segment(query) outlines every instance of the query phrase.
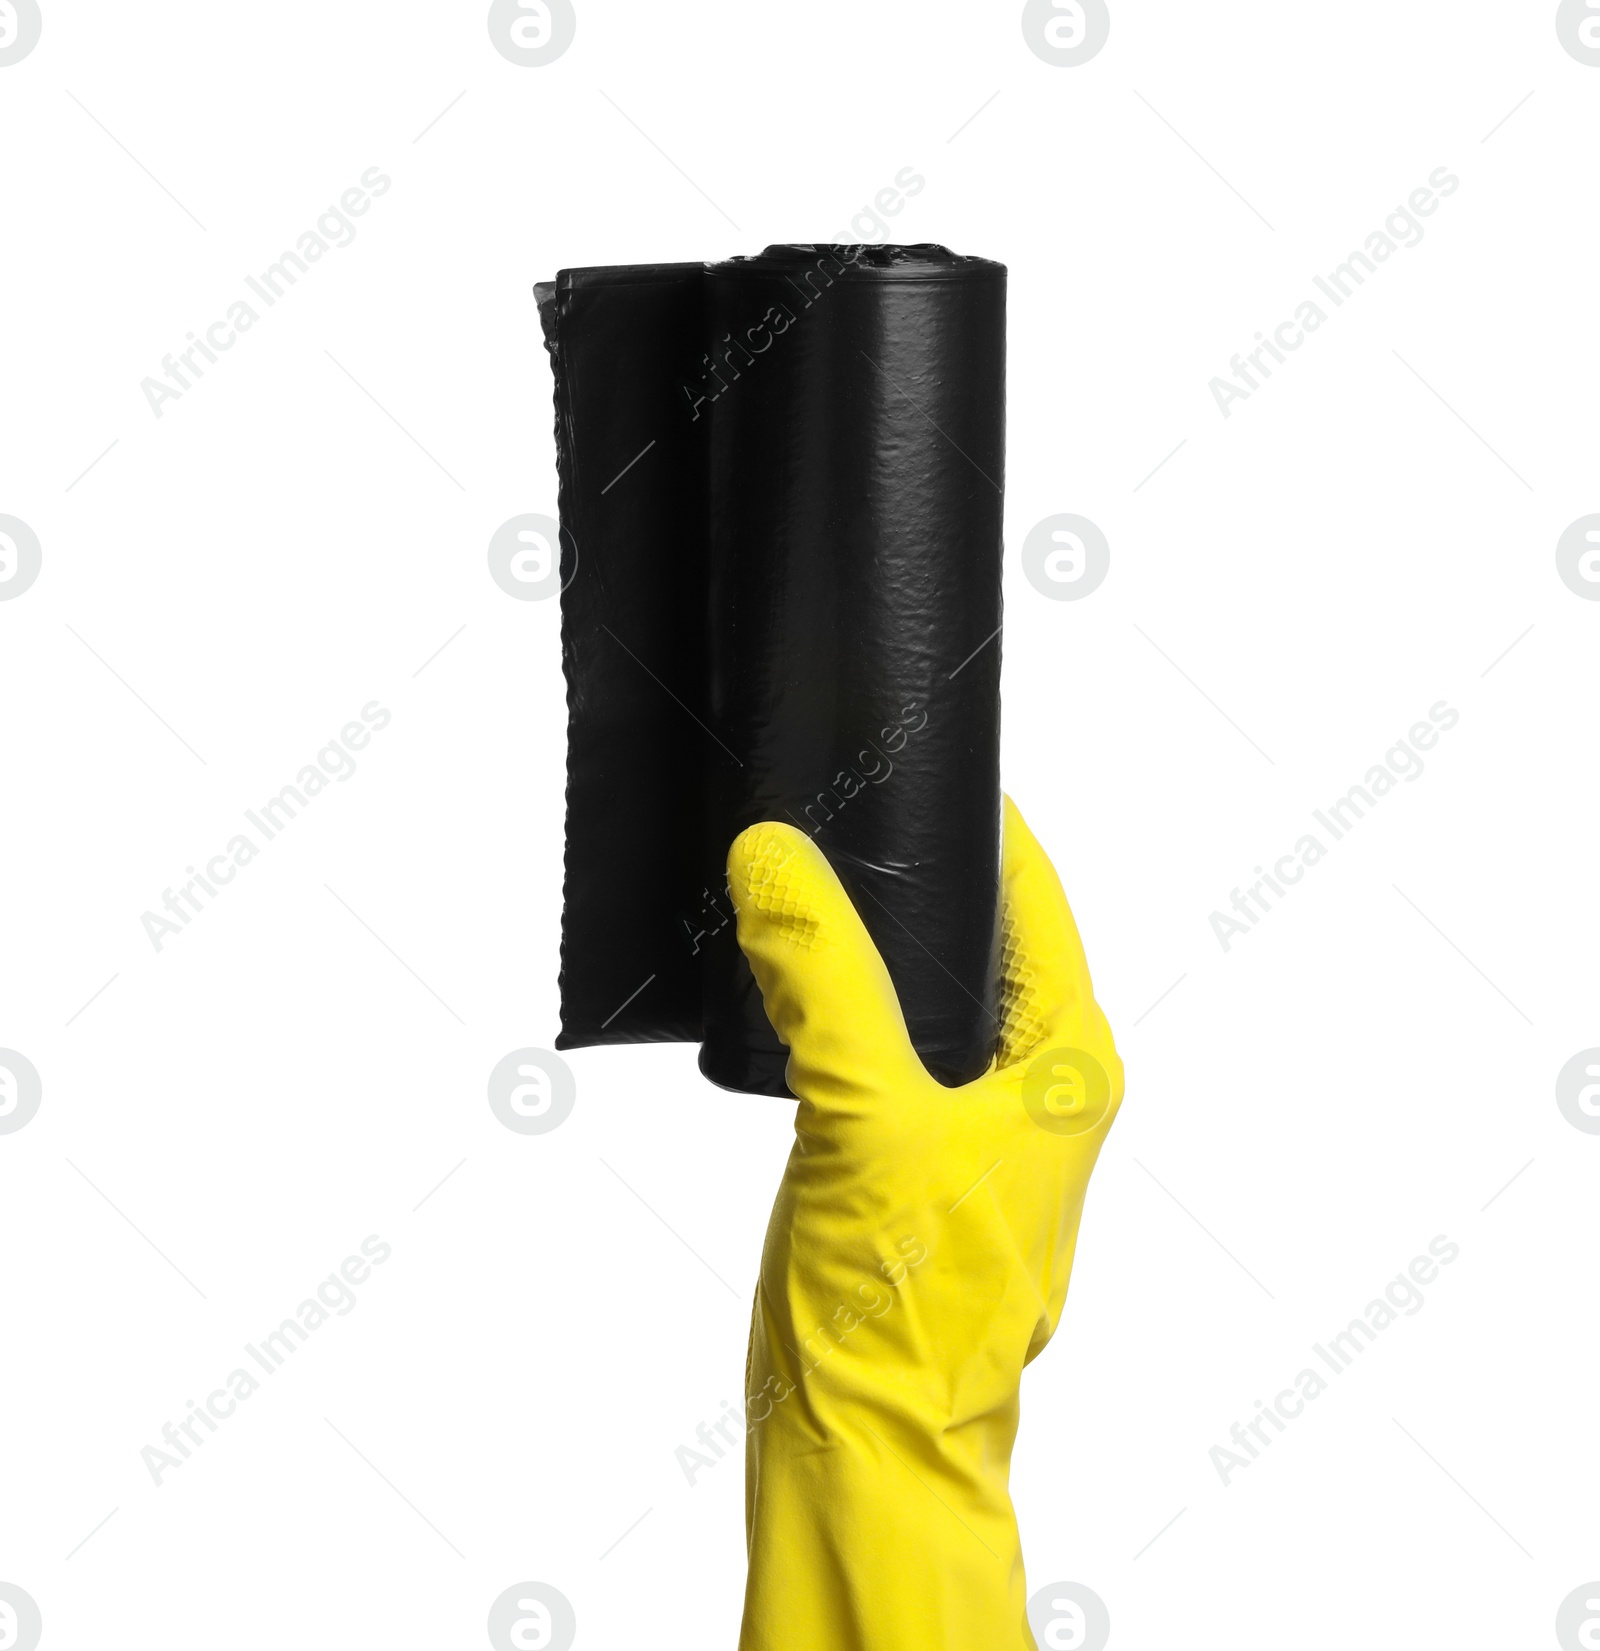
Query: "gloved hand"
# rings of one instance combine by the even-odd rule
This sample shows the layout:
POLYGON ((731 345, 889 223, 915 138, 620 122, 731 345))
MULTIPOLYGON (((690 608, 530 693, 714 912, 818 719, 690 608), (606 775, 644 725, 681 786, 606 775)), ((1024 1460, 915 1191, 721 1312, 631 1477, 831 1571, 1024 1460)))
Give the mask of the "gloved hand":
POLYGON ((1008 798, 1005 807, 1002 987, 998 1061, 986 1076, 953 1090, 931 1079, 913 1051, 887 970, 841 884, 815 843, 793 827, 763 823, 741 834, 728 855, 738 933, 777 1033, 789 1048, 788 1082, 797 1096, 796 1139, 768 1228, 753 1316, 746 1384, 748 1581, 740 1651, 1031 1651, 1021 1550, 1008 1484, 1022 1369, 1049 1341, 1062 1312, 1087 1182, 1123 1092, 1122 1066, 1094 994, 1077 930, 1054 869, 1008 798))

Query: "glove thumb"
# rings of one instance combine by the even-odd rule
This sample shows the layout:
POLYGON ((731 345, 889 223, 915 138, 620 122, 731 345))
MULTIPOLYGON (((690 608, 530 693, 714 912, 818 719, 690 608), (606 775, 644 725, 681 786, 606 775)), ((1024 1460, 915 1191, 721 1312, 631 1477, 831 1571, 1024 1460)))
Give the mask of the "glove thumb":
POLYGON ((737 937, 761 990, 769 1021, 790 1052, 788 1082, 797 1096, 817 1104, 852 1101, 927 1077, 910 1042, 896 992, 881 957, 835 871, 813 841, 791 826, 764 822, 746 829, 734 842, 728 856, 729 885, 737 915, 737 937))

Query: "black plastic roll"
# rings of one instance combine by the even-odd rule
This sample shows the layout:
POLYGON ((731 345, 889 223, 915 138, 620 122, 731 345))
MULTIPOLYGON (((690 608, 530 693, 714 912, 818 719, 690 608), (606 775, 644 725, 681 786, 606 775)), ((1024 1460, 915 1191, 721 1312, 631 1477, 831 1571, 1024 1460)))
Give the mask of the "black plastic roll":
POLYGON ((785 1058, 735 938, 723 867, 728 844, 749 823, 786 820, 813 838, 835 866, 890 970, 918 1053, 943 1083, 966 1082, 986 1069, 995 1049, 1000 827, 999 732, 1005 267, 926 245, 909 247, 782 246, 723 263, 570 270, 536 289, 555 371, 569 741, 560 1046, 702 1039, 701 1070, 725 1088, 785 1096, 785 1058))

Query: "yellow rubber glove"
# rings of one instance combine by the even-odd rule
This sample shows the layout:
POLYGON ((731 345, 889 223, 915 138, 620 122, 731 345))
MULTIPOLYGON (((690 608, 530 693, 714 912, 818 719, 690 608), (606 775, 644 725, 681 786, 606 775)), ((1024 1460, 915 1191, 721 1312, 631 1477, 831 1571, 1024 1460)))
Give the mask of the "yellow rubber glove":
POLYGON ((1122 1067, 1093 991, 1077 929, 1054 869, 1008 798, 1005 806, 1002 1012, 997 1063, 985 1077, 953 1090, 931 1079, 914 1053, 888 972, 832 868, 810 838, 788 825, 758 824, 735 840, 728 861, 739 935, 777 1034, 789 1048, 788 1082, 797 1096, 796 1139, 769 1225, 754 1309, 746 1384, 748 1581, 740 1651, 1032 1651, 1021 1550, 1008 1484, 1022 1369, 1049 1341, 1062 1312, 1087 1182, 1123 1092, 1122 1067))

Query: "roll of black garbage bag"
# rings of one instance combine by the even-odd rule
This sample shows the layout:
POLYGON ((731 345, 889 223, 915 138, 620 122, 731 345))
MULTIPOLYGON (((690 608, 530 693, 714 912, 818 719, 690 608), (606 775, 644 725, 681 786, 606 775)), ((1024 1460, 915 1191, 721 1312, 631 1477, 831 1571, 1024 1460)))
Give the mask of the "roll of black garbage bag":
POLYGON ((723 868, 728 844, 749 823, 785 820, 814 839, 837 870, 889 968, 917 1051, 941 1082, 966 1082, 987 1068, 995 1046, 1000 829, 999 706, 1005 267, 938 247, 780 246, 728 263, 573 270, 536 289, 555 371, 569 740, 561 1046, 700 1038, 702 1071, 725 1088, 785 1096, 785 1057, 736 941, 723 868))

